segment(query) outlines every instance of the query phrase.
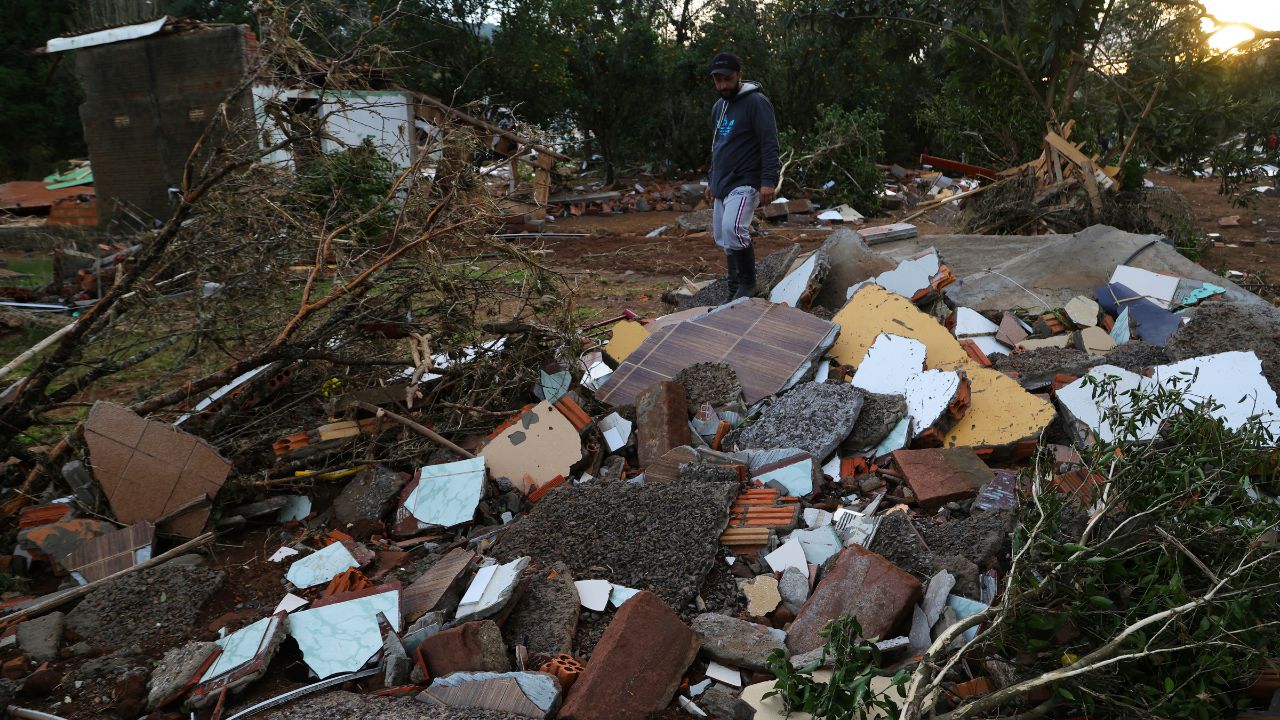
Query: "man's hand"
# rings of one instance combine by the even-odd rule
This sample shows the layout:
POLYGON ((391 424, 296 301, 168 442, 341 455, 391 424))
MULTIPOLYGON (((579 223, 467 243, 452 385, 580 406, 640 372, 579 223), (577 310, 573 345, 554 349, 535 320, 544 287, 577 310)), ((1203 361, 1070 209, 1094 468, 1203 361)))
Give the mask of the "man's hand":
POLYGON ((709 184, 704 190, 704 199, 709 205, 713 203, 713 199, 709 184))
POLYGON ((776 188, 769 186, 763 186, 759 188, 760 199, 761 205, 770 203, 774 200, 776 193, 776 188))

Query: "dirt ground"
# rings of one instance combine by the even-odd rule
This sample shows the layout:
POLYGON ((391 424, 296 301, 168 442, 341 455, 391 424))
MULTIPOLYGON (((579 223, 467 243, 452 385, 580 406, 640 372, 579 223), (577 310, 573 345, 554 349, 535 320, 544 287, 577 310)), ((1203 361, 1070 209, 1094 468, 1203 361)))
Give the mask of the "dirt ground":
POLYGON ((1226 247, 1210 247, 1198 262, 1208 269, 1220 273, 1231 270, 1262 275, 1268 283, 1280 282, 1280 197, 1255 196, 1244 206, 1233 205, 1233 198, 1218 194, 1219 182, 1215 179, 1192 179, 1175 175, 1152 173, 1147 176, 1153 183, 1170 187, 1183 196, 1189 204, 1199 228, 1205 233, 1219 233, 1226 247), (1219 218, 1239 215, 1240 225, 1233 227, 1219 227, 1219 218))

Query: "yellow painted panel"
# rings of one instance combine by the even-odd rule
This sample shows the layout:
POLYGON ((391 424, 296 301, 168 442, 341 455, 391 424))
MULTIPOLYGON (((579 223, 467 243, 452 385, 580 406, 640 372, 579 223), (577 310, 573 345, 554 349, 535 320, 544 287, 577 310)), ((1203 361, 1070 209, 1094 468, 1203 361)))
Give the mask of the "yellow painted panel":
POLYGON ((946 434, 945 446, 997 447, 1009 445, 1026 438, 1036 437, 1054 418, 1056 412, 1050 403, 1026 391, 1014 380, 998 371, 969 364, 964 368, 971 385, 971 403, 963 418, 946 434))
POLYGON ((829 354, 842 364, 857 367, 879 334, 885 333, 917 339, 926 345, 926 369, 951 369, 969 362, 969 356, 947 329, 933 318, 918 309, 906 298, 876 285, 866 285, 859 289, 843 308, 834 316, 833 321, 840 325, 841 331, 829 354))
POLYGON ((606 354, 617 363, 621 363, 648 338, 650 333, 641 323, 630 320, 623 320, 613 325, 611 340, 605 347, 606 354))

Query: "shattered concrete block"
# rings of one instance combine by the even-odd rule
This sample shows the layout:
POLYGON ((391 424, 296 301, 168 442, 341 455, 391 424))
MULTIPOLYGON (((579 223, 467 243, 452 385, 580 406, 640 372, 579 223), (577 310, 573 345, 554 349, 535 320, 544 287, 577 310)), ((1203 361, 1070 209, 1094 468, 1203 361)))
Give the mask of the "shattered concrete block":
POLYGON ((671 702, 686 670, 695 658, 699 648, 698 637, 657 595, 642 591, 621 607, 597 644, 585 671, 574 684, 558 717, 562 720, 641 720, 663 709, 671 702))
POLYGON ((976 496, 981 487, 992 479, 991 470, 976 454, 971 448, 929 448, 916 450, 898 450, 893 453, 893 459, 915 495, 920 508, 931 511, 949 502, 965 500, 976 496))
POLYGON ((646 467, 672 449, 691 444, 691 433, 687 411, 687 397, 683 386, 673 382, 662 381, 652 385, 638 396, 636 403, 636 428, 638 460, 642 467, 646 467))
POLYGON ((553 657, 560 654, 572 654, 579 615, 579 598, 571 572, 567 565, 556 562, 533 575, 525 591, 504 626, 509 636, 526 647, 531 656, 544 656, 553 657))
POLYGON ((512 669, 507 653, 507 646, 497 625, 491 620, 465 622, 459 626, 442 631, 424 639, 418 647, 418 652, 432 677, 442 677, 454 672, 469 671, 507 672, 512 669))
POLYGON ((399 638, 393 633, 389 632, 384 636, 383 656, 381 661, 383 670, 383 681, 385 687, 397 687, 408 683, 415 663, 408 655, 404 646, 399 638))
MULTIPOLYGON (((699 702, 709 717, 715 720, 751 720, 757 716, 755 710, 726 687, 719 685, 714 685, 699 697, 699 702)), ((798 720, 798 715, 792 715, 798 720)))
POLYGON ((1072 343, 1072 335, 1057 335, 1046 338, 1032 338, 1024 339, 1015 346, 1015 350, 1022 352, 1030 352, 1036 350, 1047 348, 1064 348, 1069 347, 1072 343))
POLYGON ((147 708, 154 709, 190 686, 207 659, 220 648, 215 642, 194 642, 168 650, 157 665, 150 678, 147 708))
POLYGON ((797 448, 808 453, 819 462, 831 455, 852 430, 857 421, 864 399, 861 392, 849 385, 811 382, 799 385, 787 392, 771 404, 757 421, 740 434, 740 442, 744 447, 765 449, 778 448, 797 448))
POLYGON ((381 466, 377 466, 362 471, 352 478, 333 502, 333 508, 336 520, 344 526, 349 523, 380 520, 391 508, 397 494, 405 483, 399 472, 381 466))
POLYGON ((793 654, 804 653, 822 645, 823 641, 819 634, 831 620, 850 613, 858 618, 864 637, 887 638, 909 616, 911 609, 921 598, 922 587, 919 581, 881 556, 857 546, 851 546, 840 553, 794 621, 788 634, 787 645, 793 654))
POLYGON ((714 659, 724 663, 749 669, 763 671, 767 669, 767 657, 774 649, 786 651, 783 632, 718 613, 704 613, 694 618, 692 628, 697 633, 704 651, 714 659))
POLYGON ((551 718, 558 706, 561 692, 560 684, 556 676, 541 672, 458 672, 445 677, 437 677, 426 690, 417 696, 418 701, 453 708, 471 708, 537 719, 551 718))
POLYGON ((65 616, 62 612, 56 611, 46 615, 21 622, 17 628, 18 646, 30 657, 39 663, 56 660, 58 656, 65 616))
POLYGON ((815 299, 815 304, 834 311, 840 309, 847 300, 847 289, 853 285, 890 270, 897 266, 895 261, 870 249, 858 234, 853 229, 843 228, 830 234, 821 249, 830 259, 830 269, 824 282, 815 299))

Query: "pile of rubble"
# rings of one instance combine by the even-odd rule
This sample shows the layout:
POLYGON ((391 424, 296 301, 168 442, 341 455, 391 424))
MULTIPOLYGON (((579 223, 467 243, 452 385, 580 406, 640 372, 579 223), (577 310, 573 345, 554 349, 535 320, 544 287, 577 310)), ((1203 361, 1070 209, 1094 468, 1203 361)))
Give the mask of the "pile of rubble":
MULTIPOLYGON (((1215 415, 1230 427, 1256 417, 1279 430, 1280 312, 1185 260, 1164 242, 1099 226, 1072 236, 918 238, 908 226, 837 231, 813 253, 787 252, 760 297, 685 309, 644 322, 633 315, 582 330, 589 348, 574 367, 549 366, 529 382, 525 408, 497 411, 487 434, 447 438, 423 424, 405 387, 333 395, 338 414, 314 429, 282 433, 269 444, 278 464, 296 473, 288 485, 265 483, 250 502, 226 503, 218 494, 240 466, 200 436, 202 420, 253 378, 239 377, 171 424, 104 401, 94 404, 75 443, 85 454, 63 466, 58 491, 20 509, 15 547, 2 566, 46 593, 4 595, 0 706, 33 706, 61 717, 343 717, 517 718, 785 717, 787 709, 773 691, 778 656, 798 668, 823 663, 823 628, 852 614, 892 670, 911 665, 948 627, 1000 601, 1024 465, 1040 446, 1053 444, 1057 488, 1086 494, 1091 480, 1071 446, 1111 437, 1109 405, 1089 392, 1084 376, 1113 378, 1124 388, 1169 384, 1190 375, 1193 395, 1217 400, 1215 415), (393 427, 429 443, 413 468, 377 462, 380 439, 393 427), (334 469, 327 450, 367 445, 369 460, 334 469)), ((945 683, 944 707, 998 689, 1003 678, 981 674, 945 683)), ((273 364, 253 372, 286 383, 289 369, 273 364)), ((412 373, 410 384, 442 383, 440 373, 412 373)), ((245 452, 262 452, 261 440, 244 439, 245 452)), ((470 354, 504 351, 492 340, 470 354)))

